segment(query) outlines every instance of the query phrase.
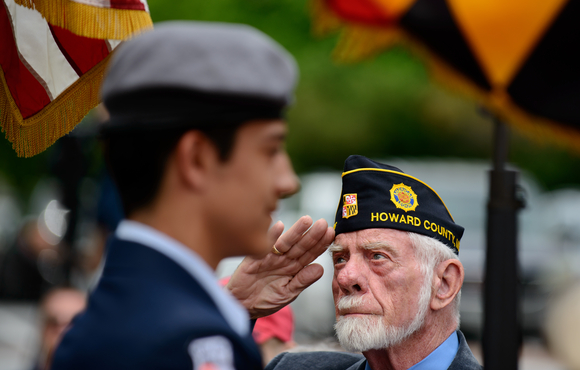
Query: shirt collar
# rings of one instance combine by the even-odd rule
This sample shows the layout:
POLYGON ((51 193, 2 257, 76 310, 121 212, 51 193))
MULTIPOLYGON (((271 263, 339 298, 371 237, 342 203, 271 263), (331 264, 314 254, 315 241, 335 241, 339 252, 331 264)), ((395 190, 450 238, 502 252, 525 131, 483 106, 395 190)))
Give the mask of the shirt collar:
POLYGON ((141 244, 155 250, 169 258, 179 265, 193 277, 207 293, 214 302, 222 315, 226 320, 232 329, 237 332, 240 336, 245 336, 249 334, 249 316, 247 312, 234 297, 224 290, 219 284, 213 270, 207 264, 199 255, 181 243, 165 234, 151 227, 136 221, 128 220, 123 220, 116 229, 115 236, 120 239, 141 244))
MULTIPOLYGON (((409 368, 408 370, 445 370, 449 368, 457 353, 459 346, 459 341, 457 336, 457 332, 453 332, 444 342, 426 357, 418 363, 409 368)), ((372 370, 367 361, 365 370, 372 370)))

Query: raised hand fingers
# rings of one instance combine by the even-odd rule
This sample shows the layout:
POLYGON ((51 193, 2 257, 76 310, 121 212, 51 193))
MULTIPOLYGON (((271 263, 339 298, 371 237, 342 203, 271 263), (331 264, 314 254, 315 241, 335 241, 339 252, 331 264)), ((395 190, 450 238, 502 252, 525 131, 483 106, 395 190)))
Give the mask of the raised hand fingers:
POLYGON ((311 264, 302 269, 289 283, 287 286, 288 291, 294 296, 297 296, 305 289, 321 278, 324 272, 324 270, 322 266, 318 264, 311 264))
POLYGON ((321 220, 316 221, 308 231, 302 235, 302 237, 298 240, 296 242, 288 252, 286 257, 292 259, 300 259, 306 254, 310 252, 313 248, 317 249, 316 248, 325 236, 328 230, 327 222, 323 219, 319 219, 321 220))
POLYGON ((303 216, 285 233, 280 237, 278 239, 274 244, 278 250, 282 253, 286 253, 298 242, 303 238, 305 232, 309 229, 312 224, 312 219, 308 216, 303 216))
POLYGON ((315 260, 319 256, 326 251, 328 247, 334 239, 335 233, 333 227, 327 227, 324 234, 322 236, 312 248, 307 251, 301 256, 298 258, 299 262, 302 266, 306 266, 315 260))
POLYGON ((277 221, 268 231, 268 237, 271 241, 271 244, 274 245, 279 238, 282 233, 284 229, 284 225, 281 221, 277 221))

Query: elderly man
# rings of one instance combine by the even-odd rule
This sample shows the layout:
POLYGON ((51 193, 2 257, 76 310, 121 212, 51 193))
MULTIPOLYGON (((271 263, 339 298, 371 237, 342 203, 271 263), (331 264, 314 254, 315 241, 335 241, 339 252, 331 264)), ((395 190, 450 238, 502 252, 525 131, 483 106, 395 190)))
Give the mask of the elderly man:
MULTIPOLYGON (((419 179, 404 173, 400 169, 372 161, 362 156, 351 156, 346 160, 343 176, 343 188, 335 222, 336 239, 330 249, 334 263, 334 276, 332 286, 337 318, 335 329, 341 345, 349 351, 362 352, 363 356, 357 354, 324 352, 285 354, 277 356, 266 369, 302 369, 306 368, 359 370, 440 369, 482 369, 467 346, 464 335, 459 331, 459 298, 464 275, 463 267, 457 258, 463 228, 456 224, 442 200, 434 190, 419 179)), ((236 279, 229 285, 247 307, 266 306, 264 295, 259 299, 235 285, 236 279)), ((287 254, 293 253, 292 248, 284 247, 287 254)))
MULTIPOLYGON (((271 217, 279 198, 297 191, 298 184, 284 147, 286 129, 283 112, 292 98, 297 72, 294 60, 280 45, 259 31, 243 25, 195 22, 171 22, 155 26, 155 30, 128 41, 113 54, 102 89, 102 98, 111 116, 103 133, 105 159, 118 188, 127 220, 121 222, 109 244, 102 278, 89 298, 87 310, 76 319, 55 353, 52 369, 108 369, 262 369, 260 353, 252 338, 247 312, 219 286, 213 272, 221 259, 229 256, 266 254, 282 231, 277 224, 268 235, 271 217)), ((280 241, 290 241, 296 251, 302 250, 303 262, 306 266, 328 246, 334 234, 324 220, 315 223, 305 218, 280 241), (303 254, 313 249, 312 258, 303 254)), ((296 278, 282 289, 291 296, 322 274, 319 267, 293 270, 296 278)))

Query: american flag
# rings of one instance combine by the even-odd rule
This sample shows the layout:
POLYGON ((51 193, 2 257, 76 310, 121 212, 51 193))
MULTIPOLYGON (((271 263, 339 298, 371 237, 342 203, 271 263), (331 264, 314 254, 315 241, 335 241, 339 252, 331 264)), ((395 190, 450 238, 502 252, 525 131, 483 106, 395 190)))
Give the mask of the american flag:
POLYGON ((120 44, 121 40, 152 26, 146 0, 2 0, 0 7, 0 124, 18 156, 28 157, 40 153, 75 127, 89 111, 99 103, 98 94, 108 56, 120 44))

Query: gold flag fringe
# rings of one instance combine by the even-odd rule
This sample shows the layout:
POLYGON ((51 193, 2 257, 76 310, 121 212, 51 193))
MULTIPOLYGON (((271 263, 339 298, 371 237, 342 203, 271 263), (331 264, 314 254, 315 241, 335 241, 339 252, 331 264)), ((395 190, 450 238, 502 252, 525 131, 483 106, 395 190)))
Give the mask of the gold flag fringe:
POLYGON ((89 71, 83 75, 48 105, 31 117, 24 119, 21 114, 8 88, 2 68, 0 66, 0 125, 7 139, 11 142, 13 148, 19 157, 31 157, 44 151, 61 137, 68 133, 84 118, 87 113, 99 103, 99 92, 109 55, 89 71))
POLYGON ((34 0, 14 0, 16 4, 28 7, 29 8, 33 8, 34 6, 34 0))
MULTIPOLYGON (((451 91, 465 95, 487 108, 501 120, 509 124, 523 135, 543 145, 550 144, 562 146, 580 155, 580 131, 555 121, 535 116, 522 109, 514 103, 504 91, 485 91, 429 50, 421 43, 399 28, 383 28, 348 24, 344 24, 340 31, 340 37, 332 57, 339 62, 352 63, 367 59, 395 45, 402 45, 408 48, 422 60, 426 62, 429 73, 438 84, 451 91)), ((313 32, 319 34, 321 29, 329 29, 324 24, 328 22, 329 16, 323 12, 332 12, 317 4, 318 10, 311 12, 313 21, 313 32), (318 18, 319 14, 323 14, 323 18, 318 18), (320 21, 324 26, 319 26, 320 21)), ((313 0, 313 3, 320 3, 324 0, 313 0)))
POLYGON ((355 63, 372 57, 394 45, 402 43, 403 39, 403 35, 395 29, 390 29, 374 27, 349 26, 344 28, 341 33, 336 47, 333 53, 333 57, 338 61, 348 63, 355 63))
POLYGON ((336 16, 334 14, 326 5, 325 0, 311 0, 309 3, 309 10, 312 19, 317 21, 312 23, 312 31, 315 36, 319 37, 323 37, 339 30, 344 24, 342 20, 336 16))
POLYGON ((138 10, 117 9, 111 8, 104 8, 83 4, 68 0, 14 0, 18 4, 36 10, 51 24, 68 30, 75 34, 90 38, 122 40, 149 29, 153 29, 153 25, 149 12, 138 10))

